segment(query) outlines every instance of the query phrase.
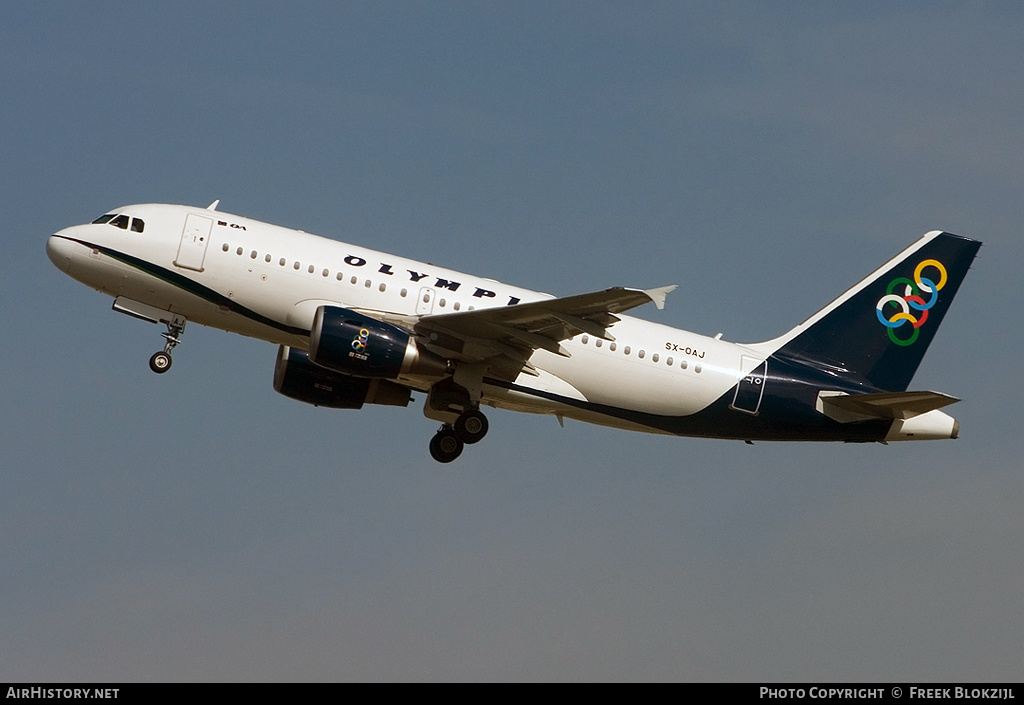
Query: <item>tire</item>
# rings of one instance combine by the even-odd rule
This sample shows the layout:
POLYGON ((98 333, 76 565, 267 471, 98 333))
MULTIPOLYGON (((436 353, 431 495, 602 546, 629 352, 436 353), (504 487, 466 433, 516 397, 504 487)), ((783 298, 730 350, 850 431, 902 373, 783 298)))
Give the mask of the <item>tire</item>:
POLYGON ((431 440, 429 446, 431 456, 438 462, 443 463, 448 463, 454 461, 462 452, 464 448, 464 444, 455 433, 452 429, 444 429, 437 432, 431 440))
POLYGON ((459 416, 454 425, 454 430, 460 440, 467 444, 473 444, 479 442, 487 434, 489 427, 486 417, 478 410, 474 410, 464 412, 459 416))
POLYGON ((172 364, 172 359, 170 355, 165 352, 161 351, 156 353, 150 358, 149 363, 150 369, 157 374, 162 374, 169 370, 172 364))

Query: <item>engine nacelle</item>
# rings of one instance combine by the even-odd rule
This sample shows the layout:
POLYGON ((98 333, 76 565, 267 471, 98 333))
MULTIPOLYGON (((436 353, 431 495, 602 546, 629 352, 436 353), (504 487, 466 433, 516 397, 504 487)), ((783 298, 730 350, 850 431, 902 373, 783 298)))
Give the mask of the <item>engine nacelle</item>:
POLYGON ((320 367, 359 377, 394 379, 401 374, 418 374, 444 376, 447 372, 447 363, 443 358, 418 346, 408 331, 345 308, 321 305, 316 312, 311 332, 309 359, 320 367))
POLYGON ((364 403, 403 406, 407 406, 412 396, 406 387, 386 380, 354 377, 325 369, 311 362, 304 351, 281 345, 276 363, 274 375, 274 389, 287 397, 317 406, 346 409, 360 409, 364 403))

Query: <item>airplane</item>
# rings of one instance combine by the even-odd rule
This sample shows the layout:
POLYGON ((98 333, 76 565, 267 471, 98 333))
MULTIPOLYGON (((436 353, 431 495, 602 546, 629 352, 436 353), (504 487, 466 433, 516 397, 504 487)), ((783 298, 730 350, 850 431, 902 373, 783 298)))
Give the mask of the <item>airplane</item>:
POLYGON ((113 310, 166 327, 164 347, 149 359, 153 372, 167 373, 188 321, 278 344, 273 383, 275 391, 298 401, 329 408, 358 409, 365 404, 408 406, 414 393, 426 393, 423 415, 442 424, 428 445, 433 459, 447 464, 485 436, 490 426, 481 406, 550 415, 633 431, 739 440, 880 442, 958 438, 959 423, 940 409, 959 399, 936 391, 908 391, 909 384, 982 243, 938 230, 929 232, 816 313, 775 339, 743 345, 624 315, 626 311, 650 302, 660 310, 675 285, 646 289, 618 287, 561 298, 220 211, 217 200, 206 208, 161 204, 130 205, 109 211, 90 223, 64 228, 48 238, 45 251, 57 269, 114 299, 113 310))

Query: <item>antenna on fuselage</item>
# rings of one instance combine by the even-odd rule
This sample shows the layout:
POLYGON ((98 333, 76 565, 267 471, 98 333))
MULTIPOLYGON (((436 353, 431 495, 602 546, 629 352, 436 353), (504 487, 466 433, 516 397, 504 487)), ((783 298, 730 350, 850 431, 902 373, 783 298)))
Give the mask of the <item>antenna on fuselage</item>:
POLYGON ((214 211, 216 211, 218 204, 219 206, 220 199, 217 199, 208 206, 207 205, 207 210, 214 211))

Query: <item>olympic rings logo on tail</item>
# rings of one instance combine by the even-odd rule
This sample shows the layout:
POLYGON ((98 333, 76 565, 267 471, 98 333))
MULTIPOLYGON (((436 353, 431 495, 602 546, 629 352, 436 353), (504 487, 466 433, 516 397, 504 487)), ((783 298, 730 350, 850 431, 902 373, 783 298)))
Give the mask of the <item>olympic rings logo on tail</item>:
POLYGON ((890 340, 897 345, 905 347, 913 344, 918 338, 921 326, 927 321, 929 311, 938 300, 938 292, 947 284, 947 272, 943 264, 934 259, 928 259, 919 263, 915 269, 913 280, 903 277, 895 278, 888 286, 886 295, 880 298, 876 305, 876 312, 879 322, 886 327, 890 340), (903 339, 897 335, 897 331, 907 323, 911 324, 911 334, 903 339), (887 304, 894 304, 898 310, 890 316, 884 310, 887 304), (922 276, 928 268, 934 269, 937 274, 938 282, 934 281, 935 273, 928 271, 929 277, 922 276), (903 294, 893 293, 902 285, 903 294))

